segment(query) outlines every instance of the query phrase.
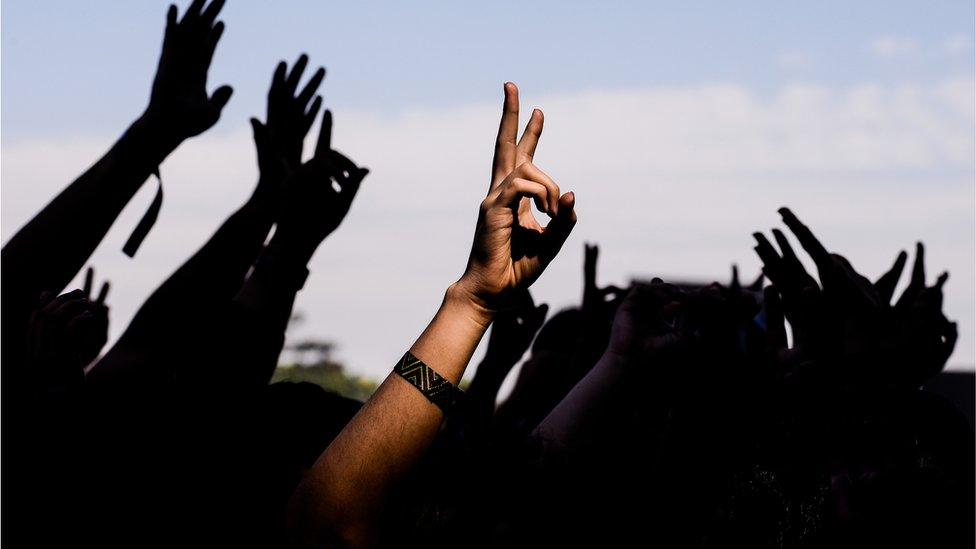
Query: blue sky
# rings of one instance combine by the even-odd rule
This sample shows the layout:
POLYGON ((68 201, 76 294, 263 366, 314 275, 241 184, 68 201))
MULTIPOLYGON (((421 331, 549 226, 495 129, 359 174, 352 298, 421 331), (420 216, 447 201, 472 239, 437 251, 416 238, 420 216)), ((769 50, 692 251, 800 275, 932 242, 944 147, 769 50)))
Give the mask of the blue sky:
MULTIPOLYGON (((625 284, 633 275, 725 280, 732 261, 746 274, 758 270, 750 234, 778 223, 776 208, 787 203, 834 249, 846 255, 868 276, 875 277, 918 238, 927 242, 930 280, 944 267, 953 275, 946 287, 948 315, 960 322, 961 337, 951 367, 971 369, 976 362, 976 212, 974 2, 931 2, 349 2, 229 0, 220 18, 228 25, 211 69, 211 87, 228 82, 236 91, 215 129, 185 144, 161 166, 168 194, 158 223, 133 262, 118 251, 152 196, 148 185, 133 200, 91 262, 112 281, 112 338, 117 337, 147 294, 199 246, 250 191, 256 176, 248 116, 263 116, 266 89, 276 62, 305 52, 329 70, 324 87, 326 105, 336 113, 336 146, 372 170, 344 225, 320 248, 297 306, 307 320, 290 335, 336 340, 341 358, 356 372, 381 377, 424 327, 444 291, 463 269, 477 205, 486 185, 503 81, 519 83, 524 107, 542 106, 547 126, 536 160, 564 189, 577 191, 580 223, 562 253, 533 291, 555 311, 579 300, 583 241, 601 243, 601 283, 625 284)), ((2 5, 2 240, 105 150, 144 107, 158 56, 167 2, 4 1, 2 5)))
MULTIPOLYGON (((392 2, 230 1, 221 15, 227 26, 212 69, 213 82, 228 82, 237 89, 228 113, 236 125, 246 123, 247 114, 260 111, 263 94, 276 61, 305 51, 331 71, 325 91, 335 108, 377 108, 390 112, 414 106, 450 106, 495 99, 499 83, 509 79, 543 95, 625 87, 744 81, 762 93, 796 80, 827 84, 920 82, 957 74, 972 74, 973 2, 876 1, 766 2, 392 2), (914 51, 884 59, 871 50, 871 42, 885 38, 906 41, 914 51), (969 41, 959 54, 946 54, 943 45, 958 36, 969 41)), ((58 1, 6 0, 2 6, 2 36, 4 140, 54 133, 82 133, 120 127, 144 105, 158 52, 166 2, 58 1)))

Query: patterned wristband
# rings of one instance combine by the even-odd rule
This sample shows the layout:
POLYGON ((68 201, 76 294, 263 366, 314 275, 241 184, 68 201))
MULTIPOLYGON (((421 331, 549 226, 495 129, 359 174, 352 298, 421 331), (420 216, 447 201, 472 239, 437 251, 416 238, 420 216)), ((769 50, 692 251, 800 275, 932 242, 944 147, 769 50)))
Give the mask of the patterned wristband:
POLYGON ((413 385, 429 400, 447 413, 460 398, 463 394, 460 389, 437 373, 422 361, 407 351, 394 368, 394 372, 413 385))

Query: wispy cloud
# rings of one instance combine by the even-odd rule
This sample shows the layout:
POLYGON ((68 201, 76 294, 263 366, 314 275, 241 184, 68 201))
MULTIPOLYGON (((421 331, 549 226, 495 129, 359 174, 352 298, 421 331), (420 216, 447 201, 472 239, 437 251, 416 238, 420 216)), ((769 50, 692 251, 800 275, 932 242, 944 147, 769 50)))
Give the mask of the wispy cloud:
POLYGON ((942 51, 949 55, 960 55, 972 51, 972 41, 969 36, 958 34, 946 38, 942 43, 942 51))
MULTIPOLYGON (((758 269, 748 235, 777 222, 776 207, 789 203, 834 247, 872 277, 883 271, 899 251, 921 238, 929 244, 929 272, 946 267, 953 273, 947 286, 949 315, 961 321, 962 335, 953 364, 974 363, 974 197, 974 81, 967 77, 928 85, 786 86, 770 96, 735 84, 594 91, 538 98, 524 88, 525 109, 538 104, 546 111, 546 128, 536 160, 564 188, 578 193, 580 224, 565 250, 538 284, 537 299, 558 307, 573 304, 579 295, 583 240, 602 243, 601 281, 623 283, 632 275, 657 274, 726 280, 728 264, 737 260, 745 274, 758 269)), ((297 306, 308 319, 294 334, 334 338, 340 345, 339 354, 358 372, 381 376, 417 335, 436 308, 444 288, 460 274, 467 254, 476 208, 485 191, 499 105, 479 104, 459 108, 410 110, 391 117, 368 112, 336 112, 335 144, 372 170, 344 225, 321 247, 297 306)), ((160 221, 133 262, 118 251, 151 195, 149 185, 126 211, 93 261, 113 281, 113 334, 118 334, 150 290, 180 264, 249 193, 256 177, 250 136, 243 123, 228 133, 226 121, 218 131, 186 143, 162 168, 167 195, 160 221)), ((111 136, 16 143, 3 147, 2 229, 5 238, 110 144, 111 136)))
POLYGON ((917 53, 919 46, 917 42, 912 38, 893 36, 880 36, 871 41, 869 45, 869 50, 877 56, 889 58, 909 55, 917 53))

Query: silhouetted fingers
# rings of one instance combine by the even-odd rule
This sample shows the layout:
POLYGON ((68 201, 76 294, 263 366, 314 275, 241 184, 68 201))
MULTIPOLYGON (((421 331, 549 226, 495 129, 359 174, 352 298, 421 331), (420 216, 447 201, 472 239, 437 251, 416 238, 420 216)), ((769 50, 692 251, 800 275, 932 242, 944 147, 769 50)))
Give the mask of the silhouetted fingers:
POLYGON ((523 133, 517 145, 517 163, 533 160, 536 149, 543 130, 544 122, 544 115, 540 109, 534 109, 523 133))
POLYGON ((302 136, 306 135, 314 123, 314 121, 322 105, 322 96, 316 96, 308 110, 304 115, 304 117, 301 128, 302 136))
POLYGON ((924 246, 920 241, 916 245, 916 254, 911 275, 910 284, 910 288, 917 291, 925 287, 924 246))
POLYGON ((493 159, 491 189, 498 187, 516 167, 517 149, 516 141, 518 129, 519 103, 518 89, 514 83, 509 82, 504 85, 504 95, 503 110, 496 141, 493 159))
POLYGON ((167 11, 166 17, 166 21, 165 36, 170 36, 177 23, 177 6, 174 4, 170 4, 167 11))
POLYGON ((272 78, 272 82, 268 92, 268 97, 269 119, 271 114, 272 106, 277 106, 276 102, 280 96, 283 88, 287 70, 287 63, 282 60, 277 64, 272 78))
POLYGON ((225 0, 213 0, 203 11, 200 17, 200 23, 207 26, 211 26, 214 22, 225 4, 225 0))
POLYGON ((83 285, 83 291, 85 295, 90 296, 92 291, 94 271, 92 267, 87 267, 83 285))
POLYGON ((764 273, 760 272, 756 279, 747 287, 751 291, 757 292, 763 289, 763 285, 765 278, 764 273))
POLYGON ((787 238, 781 230, 775 228, 771 230, 780 250, 780 254, 784 261, 795 262, 799 263, 799 260, 787 238))
POLYGON ((181 25, 185 25, 197 21, 198 19, 205 0, 194 0, 192 2, 185 12, 180 22, 181 25))
POLYGON ((597 266, 599 251, 598 245, 592 245, 584 244, 584 280, 586 288, 596 288, 597 266))
POLYGON ((907 253, 903 250, 898 255, 892 267, 877 280, 874 284, 876 290, 883 304, 890 304, 897 285, 907 261, 907 253))
POLYGON ((303 53, 292 67, 291 71, 286 79, 284 89, 290 96, 294 96, 297 86, 308 63, 308 56, 303 53))
POLYGON ((209 107, 211 112, 212 122, 215 123, 219 117, 222 110, 229 100, 234 90, 229 86, 225 85, 216 89, 211 96, 209 100, 209 107))
POLYGON ((323 114, 315 152, 315 157, 326 157, 331 149, 331 142, 333 122, 332 114, 330 110, 326 109, 323 114))
POLYGON ((103 306, 105 302, 110 289, 110 281, 105 281, 102 286, 95 302, 95 303, 103 306))
POLYGON ((829 275, 833 262, 829 253, 826 249, 813 234, 811 230, 798 219, 792 211, 785 207, 778 210, 784 222, 790 229, 796 237, 804 249, 811 257, 816 265, 821 276, 821 283, 824 276, 829 275))
POLYGON ((224 22, 218 22, 208 36, 205 48, 205 65, 208 70, 211 63, 218 43, 224 31, 225 27, 224 22))
POLYGON ((764 235, 759 232, 752 234, 758 245, 754 249, 762 262, 764 266, 764 272, 774 284, 779 282, 781 258, 775 249, 764 235))
POLYGON ((741 290, 741 284, 739 278, 739 273, 738 268, 736 264, 732 264, 731 269, 731 275, 730 288, 734 290, 741 290))
POLYGON ((359 170, 358 166, 350 159, 341 153, 335 150, 331 150, 329 156, 334 166, 337 168, 338 176, 342 179, 353 177, 359 170))
POLYGON ((313 96, 314 96, 321 84, 326 74, 324 67, 319 67, 302 90, 297 97, 297 102, 301 107, 304 110, 313 96))
POLYGON ((339 182, 341 189, 341 194, 346 201, 351 203, 359 189, 362 181, 369 172, 367 168, 357 167, 355 163, 337 151, 331 150, 330 157, 340 176, 339 182))

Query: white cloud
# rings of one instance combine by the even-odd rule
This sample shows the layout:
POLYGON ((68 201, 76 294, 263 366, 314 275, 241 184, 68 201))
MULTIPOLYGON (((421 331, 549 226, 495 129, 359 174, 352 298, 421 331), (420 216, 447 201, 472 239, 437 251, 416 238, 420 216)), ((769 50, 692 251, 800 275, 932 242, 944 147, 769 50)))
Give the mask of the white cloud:
MULTIPOLYGON (((540 98, 523 89, 526 105, 541 105, 546 111, 546 128, 536 160, 566 190, 577 191, 580 219, 577 232, 537 286, 536 297, 556 308, 573 304, 579 296, 583 240, 601 242, 601 281, 623 283, 632 275, 657 274, 726 280, 729 262, 738 261, 745 276, 759 268, 751 249, 751 232, 777 224, 776 207, 789 203, 825 240, 872 277, 883 271, 899 251, 921 238, 929 245, 929 272, 949 268, 947 310, 961 324, 962 336, 952 363, 974 364, 974 183, 974 82, 968 78, 927 85, 893 87, 867 84, 846 88, 794 84, 768 97, 736 84, 595 91, 540 98)), ((367 112, 337 112, 334 143, 372 170, 345 224, 320 248, 297 306, 308 319, 294 334, 333 338, 340 344, 339 354, 357 371, 381 376, 420 332, 439 303, 444 288, 462 272, 477 208, 485 190, 499 105, 489 104, 439 110, 417 109, 389 117, 367 112)), ((118 251, 152 195, 148 185, 124 213, 93 261, 113 281, 113 333, 117 336, 147 294, 201 244, 250 191, 256 175, 249 132, 243 120, 230 130, 225 120, 218 132, 190 141, 162 166, 167 198, 158 224, 133 262, 118 251)), ((2 224, 4 240, 66 182, 82 171, 113 138, 105 137, 25 142, 4 146, 2 224)))
POLYGON ((894 36, 880 36, 871 41, 869 45, 869 50, 877 56, 889 58, 892 57, 898 57, 913 54, 918 51, 918 44, 914 39, 894 36))

